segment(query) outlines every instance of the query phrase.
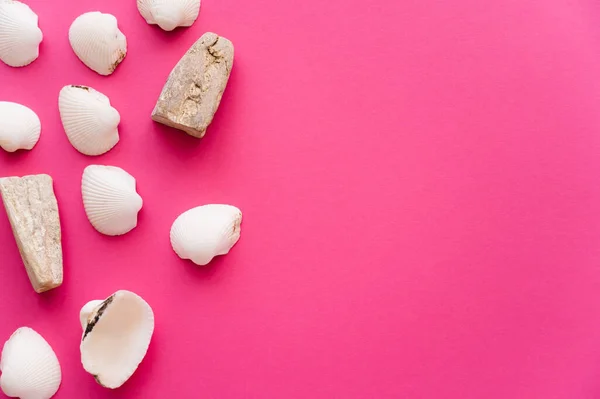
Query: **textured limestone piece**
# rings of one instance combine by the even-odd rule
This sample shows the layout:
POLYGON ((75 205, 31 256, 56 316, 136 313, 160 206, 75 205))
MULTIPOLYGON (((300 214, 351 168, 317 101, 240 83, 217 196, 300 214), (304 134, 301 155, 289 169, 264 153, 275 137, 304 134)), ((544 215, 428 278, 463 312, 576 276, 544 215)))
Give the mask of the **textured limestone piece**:
POLYGON ((170 74, 152 114, 152 120, 182 130, 192 136, 199 138, 203 137, 217 110, 228 81, 233 64, 234 52, 233 44, 227 39, 210 32, 204 34, 186 53, 177 64, 170 74))
POLYGON ((42 174, 29 176, 0 178, 0 192, 22 258, 28 275, 34 290, 39 293, 47 291, 61 285, 63 280, 63 262, 61 242, 61 232, 57 201, 54 194, 52 177, 42 174))

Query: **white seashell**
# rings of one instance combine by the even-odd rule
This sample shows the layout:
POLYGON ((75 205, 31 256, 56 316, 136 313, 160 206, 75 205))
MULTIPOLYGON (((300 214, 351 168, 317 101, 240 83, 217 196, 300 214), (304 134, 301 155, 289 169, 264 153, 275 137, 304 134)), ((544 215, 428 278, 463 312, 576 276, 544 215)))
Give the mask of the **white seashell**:
POLYGON ((0 60, 12 67, 20 67, 28 65, 38 58, 39 54, 39 46, 43 38, 42 32, 38 26, 38 16, 25 4, 15 0, 0 0, 0 60))
POLYGON ((69 39, 72 47, 75 53, 82 62, 91 69, 101 75, 108 75, 112 74, 125 57, 127 52, 127 43, 125 35, 118 28, 117 20, 113 15, 96 12, 88 12, 77 17, 72 24, 69 30, 69 39))
POLYGON ((227 254, 240 238, 242 214, 238 208, 228 205, 211 204, 194 208, 183 213, 176 219, 171 228, 170 237, 171 244, 174 250, 180 258, 192 260, 196 265, 207 265, 215 256, 227 254))
POLYGON ((136 191, 136 179, 121 168, 111 166, 91 165, 85 168, 82 179, 82 194, 84 206, 88 219, 97 231, 103 234, 112 236, 125 234, 137 226, 137 215, 143 204, 142 198, 136 191))
POLYGON ((137 4, 139 12, 144 18, 148 24, 156 24, 166 31, 171 31, 178 27, 189 27, 195 22, 198 16, 200 7, 200 0, 137 0, 137 4))
POLYGON ((36 144, 40 138, 41 128, 40 120, 36 113, 29 108, 20 104, 9 102, 0 102, 0 145, 5 151, 12 152, 22 149, 27 150, 31 150, 36 144))
POLYGON ((59 362, 53 350, 44 338, 32 329, 27 327, 23 327, 16 330, 4 345, 0 362, 0 369, 2 373, 0 380, 0 386, 5 395, 12 397, 18 397, 22 399, 49 399, 58 391, 61 381, 61 370, 59 362))
POLYGON ((114 147, 119 142, 119 135, 117 127, 120 122, 120 113, 112 107, 107 96, 89 87, 72 85, 63 87, 59 95, 59 110, 64 129, 71 144, 80 152, 86 155, 94 156, 104 154, 114 147))
POLYGON ((81 359, 84 369, 95 377, 96 381, 104 387, 113 389, 121 386, 131 377, 145 356, 149 346, 154 329, 154 314, 147 302, 133 292, 120 290, 97 306, 97 302, 85 305, 81 313, 90 308, 94 309, 88 316, 84 328, 83 338, 80 345, 81 359))

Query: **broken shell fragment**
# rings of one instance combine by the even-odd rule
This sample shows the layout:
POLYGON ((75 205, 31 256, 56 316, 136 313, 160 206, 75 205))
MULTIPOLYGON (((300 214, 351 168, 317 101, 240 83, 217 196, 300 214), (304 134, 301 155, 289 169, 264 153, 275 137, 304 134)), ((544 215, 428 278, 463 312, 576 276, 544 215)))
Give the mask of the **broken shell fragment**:
POLYGON ((93 313, 95 309, 99 307, 104 301, 102 300, 92 300, 82 307, 81 311, 80 312, 80 321, 83 331, 86 327, 89 320, 89 316, 93 313))
POLYGON ((176 219, 171 228, 170 237, 171 244, 174 250, 180 258, 192 260, 196 265, 207 265, 215 256, 227 254, 240 238, 242 215, 241 211, 236 207, 229 205, 212 204, 194 208, 183 213, 176 219))
POLYGON ((156 24, 166 31, 171 31, 178 27, 188 27, 192 25, 198 17, 200 6, 200 0, 137 0, 137 6, 140 13, 144 18, 148 24, 156 24))
POLYGON ((93 156, 104 154, 113 148, 119 140, 118 126, 120 122, 120 114, 111 104, 108 97, 92 88, 85 86, 70 85, 62 88, 59 95, 59 109, 62 123, 69 142, 80 152, 86 155, 93 156))
POLYGON ((72 24, 69 30, 69 41, 77 57, 88 67, 101 75, 109 75, 113 73, 126 56, 127 50, 127 41, 125 36, 118 28, 117 20, 113 15, 96 12, 88 12, 77 17, 72 24))
POLYGON ((63 261, 61 241, 61 230, 57 200, 54 194, 52 177, 43 174, 21 177, 14 177, 0 178, 0 193, 26 270, 34 290, 39 293, 61 286, 63 279, 63 261))
POLYGON ((93 375, 98 383, 104 387, 114 389, 123 385, 133 374, 145 356, 149 346, 154 329, 154 314, 148 303, 135 293, 128 291, 120 290, 103 301, 94 301, 85 305, 80 313, 80 319, 85 317, 85 323, 81 323, 84 330, 80 348, 82 365, 87 372, 93 375))
POLYGON ((206 130, 211 123, 218 108, 229 78, 233 64, 234 52, 233 44, 229 40, 214 33, 205 33, 184 55, 171 72, 152 113, 152 119, 157 122, 183 131, 194 137, 201 138, 205 135, 206 130))
POLYGON ((23 105, 11 102, 0 102, 0 145, 6 152, 13 152, 19 150, 31 150, 37 143, 40 137, 41 129, 41 125, 40 120, 36 113, 29 108, 23 105))
POLYGON ((89 221, 97 231, 103 234, 113 236, 125 234, 137 226, 137 216, 143 204, 142 198, 136 191, 136 179, 121 168, 111 166, 91 165, 85 168, 82 179, 82 194, 85 211, 89 221))
POLYGON ((38 26, 38 16, 31 9, 28 5, 15 0, 0 0, 0 60, 12 67, 20 67, 28 65, 38 58, 39 54, 39 46, 43 38, 42 32, 38 26))
POLYGON ((52 348, 44 338, 32 329, 27 327, 21 327, 15 331, 4 345, 0 362, 0 370, 2 374, 0 378, 0 386, 4 394, 10 397, 17 397, 23 399, 49 399, 58 391, 61 381, 61 370, 59 362, 52 348))

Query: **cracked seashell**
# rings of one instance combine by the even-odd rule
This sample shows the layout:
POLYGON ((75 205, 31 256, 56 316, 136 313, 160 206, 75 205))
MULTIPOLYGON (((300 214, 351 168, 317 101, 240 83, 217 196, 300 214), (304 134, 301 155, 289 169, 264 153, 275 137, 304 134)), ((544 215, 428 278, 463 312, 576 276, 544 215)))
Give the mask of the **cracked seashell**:
POLYGON ((69 30, 69 40, 75 53, 82 62, 91 69, 101 75, 109 75, 113 73, 126 56, 127 50, 127 43, 125 35, 120 31, 117 24, 117 20, 113 15, 96 12, 88 12, 77 17, 72 24, 69 30))
POLYGON ((166 31, 171 31, 178 27, 189 27, 195 22, 198 16, 200 7, 200 0, 137 0, 137 4, 139 12, 144 18, 148 24, 156 24, 166 31))
POLYGON ((72 85, 63 87, 59 95, 59 110, 64 129, 71 144, 80 152, 86 155, 94 156, 104 154, 114 147, 119 142, 119 135, 117 127, 120 122, 120 114, 111 104, 107 96, 89 87, 72 85))
POLYGON ((11 102, 0 102, 0 145, 5 151, 12 152, 22 149, 27 150, 31 150, 37 143, 40 137, 41 129, 40 119, 34 111, 23 105, 11 102))
POLYGON ((103 301, 93 301, 85 305, 80 314, 84 331, 80 347, 82 365, 87 372, 93 375, 98 383, 104 387, 114 389, 123 385, 133 374, 145 356, 149 346, 154 329, 154 314, 148 303, 135 293, 128 291, 120 290, 103 301))
POLYGON ((27 327, 21 327, 15 331, 4 345, 0 362, 0 370, 2 374, 0 378, 0 386, 5 395, 12 397, 18 397, 22 399, 49 399, 58 391, 61 381, 61 370, 59 362, 53 350, 44 338, 32 329, 27 327))
POLYGON ((89 221, 97 231, 103 234, 113 236, 125 234, 137 226, 137 216, 143 204, 142 198, 136 191, 136 179, 121 168, 111 166, 91 165, 85 168, 82 179, 82 194, 85 211, 89 221))
POLYGON ((236 207, 229 205, 212 204, 197 207, 189 210, 180 215, 173 223, 170 234, 171 245, 180 258, 192 260, 196 265, 207 265, 215 256, 227 254, 240 238, 242 215, 241 211, 236 207))
POLYGON ((6 64, 12 67, 20 67, 28 65, 38 58, 39 54, 39 46, 43 38, 42 32, 38 26, 38 17, 31 9, 28 5, 15 0, 0 0, 0 59, 6 64))

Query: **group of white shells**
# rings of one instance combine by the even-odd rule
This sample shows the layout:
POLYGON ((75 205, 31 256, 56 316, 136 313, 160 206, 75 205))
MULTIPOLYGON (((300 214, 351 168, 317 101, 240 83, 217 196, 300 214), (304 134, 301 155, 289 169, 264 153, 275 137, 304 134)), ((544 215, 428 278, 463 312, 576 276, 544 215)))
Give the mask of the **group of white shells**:
MULTIPOLYGON (((94 156, 106 153, 118 143, 119 139, 118 126, 120 122, 120 114, 110 103, 108 97, 90 87, 70 85, 65 87, 60 91, 58 104, 62 123, 68 139, 74 148, 85 155, 94 156)), ((39 140, 41 132, 41 126, 40 119, 34 111, 23 105, 11 102, 0 102, 0 147, 9 152, 20 150, 31 150, 39 140)))
MULTIPOLYGON (((83 332, 80 346, 81 362, 85 370, 92 375, 101 386, 112 389, 119 388, 132 376, 146 355, 154 330, 154 314, 149 304, 135 293, 121 289, 104 300, 92 300, 82 307, 79 317, 83 332)), ((0 387, 6 396, 27 399, 50 399, 57 391, 61 383, 61 369, 57 356, 46 340, 31 328, 21 326, 4 345, 0 360, 0 387)), ((187 211, 180 215, 173 224, 170 236, 173 249, 182 259, 189 259, 200 266, 210 262, 214 256, 226 254, 240 237, 241 212, 237 208, 227 205, 205 205, 187 211)), ((134 227, 137 222, 137 212, 141 206, 141 198, 135 191, 135 179, 120 168, 94 165, 85 169, 82 188, 88 216, 94 227, 106 234, 122 234, 134 227), (112 212, 101 213, 103 208, 97 200, 102 188, 114 195, 116 205, 112 212)))
MULTIPOLYGON (((80 346, 81 361, 85 370, 94 376, 98 383, 107 388, 114 389, 123 385, 133 374, 146 355, 154 330, 154 314, 149 304, 135 293, 121 289, 104 300, 93 300, 84 305, 79 316, 83 331, 80 346)), ((60 364, 56 355, 52 348, 42 336, 29 327, 21 327, 15 331, 3 346, 0 362, 0 387, 5 395, 25 399, 49 399, 59 390, 62 378, 60 364)))
MULTIPOLYGON (((82 194, 85 211, 89 221, 96 230, 103 234, 113 236, 125 234, 137 226, 137 216, 143 205, 143 200, 136 190, 136 179, 121 168, 113 166, 91 165, 85 168, 82 179, 82 194)), ((240 238, 242 215, 241 211, 235 206, 219 204, 209 204, 191 209, 183 213, 176 219, 171 228, 170 237, 172 248, 180 258, 190 260, 198 265, 207 265, 215 256, 227 254, 240 238)))
MULTIPOLYGON (((127 52, 127 41, 125 35, 119 30, 116 18, 112 15, 99 12, 89 12, 76 17, 69 30, 69 41, 77 57, 89 68, 102 75, 110 75, 125 57, 127 52)), ((28 65, 37 59, 39 55, 39 47, 44 35, 38 25, 38 17, 29 6, 16 0, 0 0, 0 60, 11 67, 22 67, 28 65)), ((198 17, 200 6, 200 0, 137 0, 137 6, 140 13, 148 24, 156 24, 166 31, 170 31, 178 27, 187 27, 192 25, 198 17)))
MULTIPOLYGON (((92 300, 81 309, 80 316, 83 332, 80 348, 82 366, 104 387, 116 389, 128 380, 146 355, 154 329, 154 314, 149 304, 133 292, 121 290, 104 300, 92 300)), ((58 358, 46 340, 31 328, 21 327, 4 344, 0 361, 0 387, 7 396, 28 399, 48 399, 56 393, 61 383, 61 370, 58 358)), ((137 193, 135 177, 116 166, 90 165, 83 172, 81 187, 84 209, 90 223, 100 233, 112 236, 126 234, 137 226, 139 212, 143 205, 142 197, 137 193)), ((111 104, 107 96, 90 87, 69 85, 59 92, 58 106, 63 127, 69 142, 80 153, 90 156, 99 156, 111 150, 119 141, 120 114, 111 104)), ((193 208, 179 215, 171 227, 170 240, 173 249, 180 258, 190 260, 198 265, 206 265, 216 256, 227 254, 240 238, 242 212, 232 205, 211 204, 193 208)), ((101 75, 111 75, 127 54, 127 41, 113 15, 96 12, 88 12, 76 18, 69 30, 69 40, 74 53, 89 68, 101 75)), ((43 35, 38 25, 38 17, 29 6, 15 0, 0 0, 0 61, 12 67, 24 67, 38 58, 43 35)), ((0 147, 6 151, 31 150, 39 140, 41 132, 40 119, 34 111, 23 105, 10 102, 0 102, 0 147)), ((138 10, 148 24, 155 24, 167 31, 192 25, 198 16, 201 0, 137 0, 138 10)))

